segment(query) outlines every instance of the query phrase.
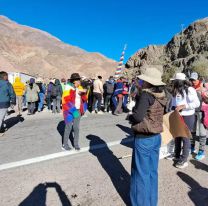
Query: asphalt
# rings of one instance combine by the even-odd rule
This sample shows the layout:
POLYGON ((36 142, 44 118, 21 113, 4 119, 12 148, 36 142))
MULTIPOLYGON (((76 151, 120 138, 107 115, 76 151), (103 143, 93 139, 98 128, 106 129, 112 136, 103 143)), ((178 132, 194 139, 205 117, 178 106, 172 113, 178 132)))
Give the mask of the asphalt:
MULTIPOLYGON (((16 167, 9 169, 0 170, 0 177, 1 181, 0 188, 0 205, 5 206, 67 206, 118 206, 129 205, 129 191, 131 164, 131 141, 132 135, 124 115, 117 117, 110 114, 100 115, 92 115, 88 114, 88 117, 84 117, 81 122, 80 146, 83 148, 88 147, 89 151, 84 151, 48 160, 16 167), (129 140, 129 143, 123 142, 122 139, 129 140), (104 145, 104 147, 94 147, 99 145, 104 145)), ((11 127, 0 140, 0 166, 11 163, 52 154, 66 154, 61 149, 61 138, 63 131, 62 116, 44 112, 33 116, 29 116, 23 115, 24 120, 17 121, 14 115, 8 118, 15 118, 9 123, 11 127)), ((185 205, 190 206, 208 206, 208 160, 207 156, 202 162, 195 161, 190 155, 189 166, 182 170, 175 168, 172 161, 161 159, 159 165, 159 206, 181 206, 185 205)))

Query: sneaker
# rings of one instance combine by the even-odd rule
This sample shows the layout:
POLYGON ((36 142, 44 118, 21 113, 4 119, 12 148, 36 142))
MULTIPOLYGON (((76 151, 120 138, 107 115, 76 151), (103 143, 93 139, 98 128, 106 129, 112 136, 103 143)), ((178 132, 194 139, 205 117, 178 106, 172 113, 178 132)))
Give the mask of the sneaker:
POLYGON ((75 147, 75 150, 80 151, 80 147, 75 147))
POLYGON ((200 150, 199 151, 198 153, 195 157, 195 159, 199 161, 205 158, 205 156, 204 151, 200 150))
POLYGON ((0 137, 1 137, 6 133, 4 131, 0 131, 0 137))
POLYGON ((68 146, 62 145, 62 150, 66 151, 70 151, 72 149, 68 146))
POLYGON ((89 117, 85 114, 81 117, 84 118, 89 117))
POLYGON ((107 109, 104 109, 104 112, 107 112, 107 109))
POLYGON ((187 161, 179 160, 175 165, 175 167, 182 169, 187 167, 188 166, 188 162, 187 161))
POLYGON ((174 160, 175 159, 175 155, 173 153, 171 154, 166 157, 165 158, 165 159, 170 160, 174 160))
POLYGON ((91 114, 95 114, 95 111, 92 111, 91 114))
POLYGON ((101 111, 98 111, 97 114, 102 114, 100 115, 105 114, 101 111))
POLYGON ((113 115, 118 116, 119 116, 119 113, 118 112, 114 112, 113 115))
POLYGON ((197 154, 197 152, 195 148, 196 147, 191 146, 190 154, 197 154))
POLYGON ((176 162, 180 160, 180 158, 175 157, 175 154, 173 153, 171 154, 166 157, 165 158, 165 159, 175 161, 176 162))

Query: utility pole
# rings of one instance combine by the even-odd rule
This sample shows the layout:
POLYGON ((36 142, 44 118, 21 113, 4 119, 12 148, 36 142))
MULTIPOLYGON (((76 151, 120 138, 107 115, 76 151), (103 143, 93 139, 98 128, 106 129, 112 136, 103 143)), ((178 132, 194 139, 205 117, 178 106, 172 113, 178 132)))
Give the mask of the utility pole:
POLYGON ((183 35, 184 25, 185 24, 181 24, 181 35, 183 35))

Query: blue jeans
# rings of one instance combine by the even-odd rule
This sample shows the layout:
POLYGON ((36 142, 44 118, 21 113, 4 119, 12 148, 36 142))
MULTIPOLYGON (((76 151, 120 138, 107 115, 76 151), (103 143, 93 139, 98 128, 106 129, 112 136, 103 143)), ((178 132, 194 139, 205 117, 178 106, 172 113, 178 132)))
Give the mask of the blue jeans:
POLYGON ((154 135, 150 137, 139 136, 135 137, 134 144, 132 160, 131 179, 130 192, 131 206, 156 206, 158 201, 158 169, 159 155, 159 151, 161 144, 161 136, 160 134, 154 135))
POLYGON ((127 108, 128 99, 128 95, 124 95, 123 100, 123 105, 122 105, 124 109, 127 108))
POLYGON ((44 93, 39 93, 39 98, 38 107, 38 111, 41 111, 43 109, 44 101, 44 95, 45 97, 44 93))
POLYGON ((118 104, 117 96, 115 95, 116 96, 112 96, 112 99, 111 97, 114 107, 115 110, 118 104))
POLYGON ((2 127, 3 130, 3 124, 5 117, 7 113, 8 108, 0 108, 0 132, 2 127))

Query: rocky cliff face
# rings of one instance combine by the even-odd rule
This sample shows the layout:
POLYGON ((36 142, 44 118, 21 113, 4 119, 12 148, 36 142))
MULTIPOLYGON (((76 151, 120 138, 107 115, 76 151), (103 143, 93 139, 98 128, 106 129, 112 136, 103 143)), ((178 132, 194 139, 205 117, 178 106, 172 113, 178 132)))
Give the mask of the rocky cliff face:
POLYGON ((31 75, 39 76, 44 77, 55 77, 59 78, 63 77, 68 78, 72 72, 78 72, 82 75, 93 77, 97 75, 101 75, 107 78, 109 75, 114 73, 116 66, 116 62, 98 53, 90 53, 83 50, 77 47, 66 44, 60 41, 60 40, 49 34, 40 30, 20 25, 3 16, 0 16, 0 70, 11 71, 18 71, 27 73, 31 75))
POLYGON ((170 41, 167 45, 161 46, 149 46, 146 48, 140 50, 129 59, 126 64, 126 67, 134 70, 134 73, 139 72, 144 67, 148 65, 162 65, 164 73, 169 72, 173 73, 176 71, 185 71, 195 69, 201 65, 201 68, 206 65, 207 72, 208 70, 208 18, 204 18, 193 23, 181 33, 175 35, 170 41))

